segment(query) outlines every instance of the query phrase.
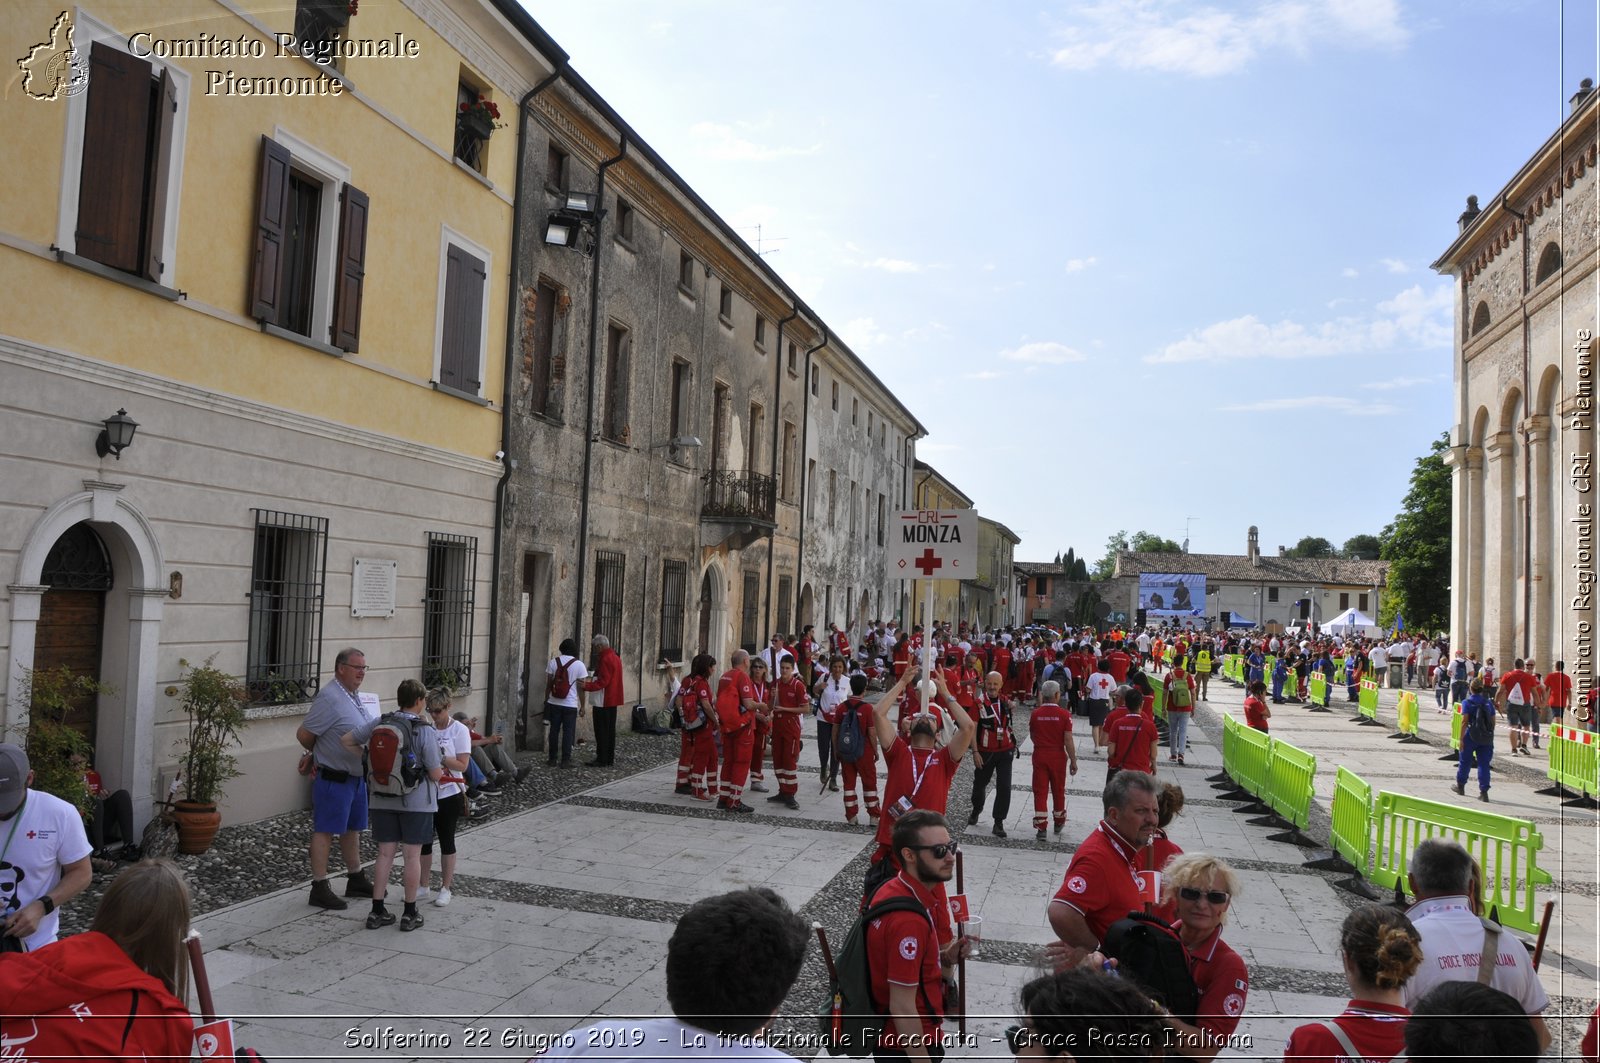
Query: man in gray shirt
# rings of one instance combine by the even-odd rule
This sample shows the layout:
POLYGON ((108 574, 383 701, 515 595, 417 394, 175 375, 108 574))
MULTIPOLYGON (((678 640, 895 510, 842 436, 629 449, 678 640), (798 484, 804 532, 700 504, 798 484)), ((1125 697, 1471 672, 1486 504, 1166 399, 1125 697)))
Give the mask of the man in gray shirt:
MULTIPOLYGON (((372 909, 365 923, 369 930, 395 923, 395 916, 385 908, 386 889, 397 848, 403 851, 403 888, 404 910, 400 920, 400 930, 409 932, 424 925, 416 904, 421 881, 421 847, 432 839, 439 783, 443 773, 441 748, 432 733, 432 724, 423 721, 418 711, 426 696, 426 689, 415 679, 402 680, 397 692, 397 713, 368 721, 344 734, 341 740, 344 748, 358 756, 376 729, 387 721, 396 722, 408 728, 410 749, 424 775, 411 791, 399 794, 369 793, 370 816, 373 838, 379 848, 373 874, 372 909)), ((373 775, 381 783, 381 775, 373 775)))
POLYGON ((338 834, 348 874, 345 897, 371 896, 372 884, 361 868, 360 833, 368 827, 368 802, 360 753, 348 751, 340 741, 346 733, 369 719, 357 696, 368 667, 362 650, 348 647, 337 654, 333 680, 322 687, 295 736, 301 745, 314 753, 317 774, 313 782, 313 832, 308 853, 314 878, 308 903, 325 909, 345 910, 348 902, 337 896, 327 882, 329 855, 333 837, 338 834))

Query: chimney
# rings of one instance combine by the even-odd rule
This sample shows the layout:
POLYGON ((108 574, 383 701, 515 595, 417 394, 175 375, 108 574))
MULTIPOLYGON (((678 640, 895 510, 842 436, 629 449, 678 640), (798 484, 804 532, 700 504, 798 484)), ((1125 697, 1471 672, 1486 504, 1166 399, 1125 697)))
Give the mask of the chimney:
POLYGON ((1285 546, 1279 544, 1278 549, 1278 556, 1282 558, 1287 556, 1287 551, 1285 546))
POLYGON ((1594 91, 1592 79, 1586 78, 1581 81, 1579 89, 1570 99, 1570 113, 1576 114, 1594 91))
POLYGON ((1463 232, 1481 212, 1478 203, 1478 196, 1469 194, 1465 211, 1458 218, 1458 230, 1463 232))
POLYGON ((1257 526, 1249 526, 1247 536, 1247 555, 1252 566, 1260 566, 1259 534, 1257 526))

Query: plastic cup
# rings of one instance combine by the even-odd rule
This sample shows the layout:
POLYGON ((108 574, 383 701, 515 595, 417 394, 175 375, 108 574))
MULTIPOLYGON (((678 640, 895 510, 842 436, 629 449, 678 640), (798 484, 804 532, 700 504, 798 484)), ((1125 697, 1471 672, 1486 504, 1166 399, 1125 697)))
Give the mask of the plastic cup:
POLYGON ((983 920, 981 916, 971 916, 964 924, 965 935, 972 943, 969 958, 979 958, 982 939, 982 930, 983 920))

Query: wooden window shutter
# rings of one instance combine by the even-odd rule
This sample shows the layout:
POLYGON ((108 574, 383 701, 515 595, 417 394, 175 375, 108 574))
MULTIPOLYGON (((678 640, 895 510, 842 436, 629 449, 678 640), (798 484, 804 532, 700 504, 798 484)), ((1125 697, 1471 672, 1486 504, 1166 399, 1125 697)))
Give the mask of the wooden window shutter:
POLYGON ((468 394, 478 394, 481 384, 479 378, 479 352, 482 332, 481 309, 487 268, 482 261, 459 247, 450 244, 447 251, 445 297, 439 378, 440 384, 468 394))
POLYGON ((341 197, 340 229, 331 344, 349 353, 358 351, 361 312, 363 299, 365 250, 368 226, 369 196, 351 185, 345 185, 341 197))
POLYGON ((263 136, 258 192, 257 230, 254 256, 251 317, 273 323, 279 320, 283 300, 282 279, 285 243, 289 216, 291 152, 268 137, 263 136))
POLYGON ((172 129, 176 119, 177 93, 170 71, 164 69, 161 74, 151 129, 152 140, 148 149, 149 175, 147 184, 149 197, 144 234, 144 256, 143 277, 159 284, 162 278, 164 267, 161 257, 163 253, 168 191, 171 174, 171 151, 172 129))
POLYGON ((140 243, 144 225, 144 190, 150 122, 152 65, 97 41, 90 50, 91 78, 86 108, 78 212, 75 236, 76 252, 82 256, 114 268, 137 273, 142 269, 140 243))

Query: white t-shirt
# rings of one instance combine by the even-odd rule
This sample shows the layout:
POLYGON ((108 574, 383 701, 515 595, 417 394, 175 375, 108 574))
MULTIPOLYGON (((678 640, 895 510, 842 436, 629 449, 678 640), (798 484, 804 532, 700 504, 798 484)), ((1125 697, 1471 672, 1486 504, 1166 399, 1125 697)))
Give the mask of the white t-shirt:
MULTIPOLYGON (((1423 960, 1421 966, 1403 987, 1403 1002, 1409 1009, 1431 989, 1446 981, 1476 981, 1486 931, 1480 919, 1472 913, 1464 896, 1430 898, 1412 906, 1407 913, 1421 937, 1423 960)), ((1514 997, 1529 1015, 1538 1014, 1548 1007, 1549 997, 1531 963, 1527 949, 1509 932, 1501 932, 1491 986, 1514 997)))
POLYGON ((1105 672, 1095 672, 1086 679, 1087 696, 1091 700, 1109 700, 1116 683, 1113 675, 1105 672))
POLYGON ((1374 646, 1369 653, 1369 658, 1370 662, 1374 668, 1385 668, 1388 663, 1388 651, 1383 645, 1379 644, 1374 646))
POLYGON ((550 660, 547 665, 547 703, 568 707, 577 708, 580 692, 579 683, 590 675, 581 658, 559 656, 550 660), (550 688, 550 683, 556 674, 558 659, 566 668, 566 673, 570 684, 568 694, 564 697, 556 698, 550 688))
MULTIPOLYGON (((470 756, 472 746, 470 729, 460 721, 452 719, 449 726, 443 729, 434 728, 434 733, 440 747, 441 757, 470 756)), ((454 776, 464 778, 464 769, 457 771, 444 767, 445 774, 439 785, 438 795, 441 799, 462 792, 465 788, 464 783, 448 781, 454 776)))
POLYGON ((796 1058, 776 1048, 745 1038, 728 1037, 688 1025, 673 1017, 651 1019, 604 1021, 585 1028, 551 1036, 551 1046, 533 1059, 539 1063, 562 1063, 567 1060, 594 1059, 615 1063, 641 1063, 645 1061, 694 1059, 791 1061, 796 1058))
MULTIPOLYGON (((29 788, 22 806, 10 821, 0 821, 0 849, 5 854, 0 861, 0 917, 8 916, 43 896, 61 882, 62 868, 90 856, 92 851, 81 815, 71 804, 50 794, 29 788)), ((27 951, 34 951, 57 940, 60 911, 54 911, 42 918, 34 934, 26 939, 27 951)))

